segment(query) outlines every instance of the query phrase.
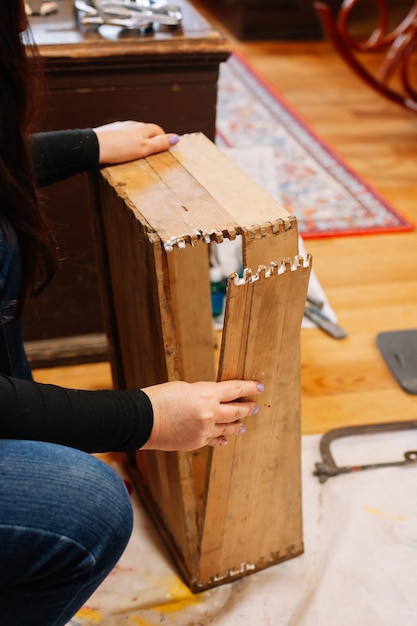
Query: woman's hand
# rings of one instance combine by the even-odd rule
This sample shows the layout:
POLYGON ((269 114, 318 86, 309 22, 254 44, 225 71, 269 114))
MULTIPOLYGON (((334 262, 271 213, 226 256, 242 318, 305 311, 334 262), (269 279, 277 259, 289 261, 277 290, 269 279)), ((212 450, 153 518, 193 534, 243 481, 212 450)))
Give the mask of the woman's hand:
POLYGON ((161 127, 155 124, 131 121, 117 121, 119 122, 110 123, 93 129, 97 137, 99 144, 99 164, 112 164, 125 162, 148 156, 152 154, 167 150, 179 141, 179 136, 173 133, 165 133, 161 127))
POLYGON ((232 380, 220 382, 199 382, 193 383, 179 382, 170 382, 143 389, 152 403, 154 414, 154 426, 149 439, 142 449, 172 450, 194 450, 207 445, 213 446, 227 444, 227 436, 243 433, 246 429, 240 420, 257 412, 258 408, 254 401, 247 398, 258 395, 263 389, 263 385, 253 381, 232 380))

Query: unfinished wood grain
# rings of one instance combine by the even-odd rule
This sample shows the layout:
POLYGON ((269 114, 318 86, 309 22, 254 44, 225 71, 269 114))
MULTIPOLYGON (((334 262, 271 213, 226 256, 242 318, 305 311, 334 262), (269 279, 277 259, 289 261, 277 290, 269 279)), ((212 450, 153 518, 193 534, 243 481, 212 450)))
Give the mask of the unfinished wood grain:
POLYGON ((201 552, 198 585, 205 587, 225 580, 229 581, 246 574, 298 555, 303 551, 301 497, 301 434, 299 360, 299 335, 310 269, 309 263, 295 267, 288 263, 284 273, 268 273, 265 268, 242 283, 229 281, 226 313, 219 369, 219 379, 241 378, 259 380, 266 386, 259 402, 260 410, 257 415, 246 420, 247 432, 244 437, 231 438, 228 446, 215 448, 209 452, 209 470, 205 500, 203 526, 201 530, 201 552))
MULTIPOLYGON (((180 350, 178 346, 175 315, 169 281, 169 270, 165 252, 160 242, 151 238, 143 227, 144 223, 111 185, 106 185, 106 191, 102 193, 101 211, 104 229, 106 253, 109 259, 111 294, 107 294, 112 301, 116 318, 116 332, 110 333, 120 342, 119 349, 112 352, 122 356, 122 364, 116 363, 114 369, 123 369, 123 379, 127 388, 140 388, 168 380, 178 380, 181 376, 180 350)), ((188 555, 190 529, 187 525, 186 507, 183 503, 187 482, 182 479, 183 466, 176 453, 143 452, 140 459, 141 483, 143 487, 143 497, 158 502, 158 515, 166 521, 172 535, 171 539, 179 548, 180 553, 188 555)), ((175 293, 175 284, 172 288, 175 293)))
POLYGON ((182 137, 181 141, 170 151, 150 156, 132 163, 122 164, 103 170, 103 175, 123 199, 143 225, 144 230, 151 236, 155 232, 168 251, 176 246, 193 245, 202 240, 207 244, 211 239, 221 243, 224 237, 232 239, 246 231, 253 237, 281 233, 282 240, 291 236, 287 234, 295 225, 295 219, 229 159, 219 151, 213 143, 201 133, 194 133, 182 137), (242 189, 246 192, 243 198, 242 189))
POLYGON ((241 228, 250 229, 253 225, 260 226, 280 219, 286 221, 289 217, 288 211, 277 202, 263 189, 246 175, 211 142, 200 133, 194 133, 183 138, 172 150, 173 155, 225 209, 237 222, 241 228), (244 197, 241 191, 243 187, 245 191, 244 197), (218 178, 221 171, 221 179, 218 178))
MULTIPOLYGON (((103 173, 108 179, 110 184, 118 189, 118 193, 123 196, 139 220, 143 222, 145 230, 151 233, 158 233, 158 237, 166 247, 170 249, 179 242, 195 243, 206 235, 208 239, 215 233, 221 236, 222 231, 236 232, 238 224, 224 209, 190 174, 185 168, 178 166, 178 162, 169 151, 159 155, 153 155, 145 159, 108 168, 103 173)), ((182 148, 186 149, 188 142, 182 141, 182 148)))
POLYGON ((168 373, 178 372, 178 363, 175 332, 171 315, 166 315, 162 318, 161 311, 167 312, 170 306, 169 293, 163 290, 164 277, 169 273, 160 246, 154 245, 144 231, 141 222, 131 210, 127 210, 123 199, 112 186, 106 185, 102 180, 101 208, 110 272, 111 295, 116 315, 117 335, 120 345, 126 386, 130 388, 134 386, 144 387, 167 379, 168 373), (143 355, 152 355, 152 358, 143 359, 143 355), (128 330, 134 331, 134 335, 129 335, 128 330))
POLYGON ((193 247, 187 246, 183 249, 175 248, 166 255, 168 269, 171 305, 175 315, 175 327, 179 364, 179 371, 183 380, 190 382, 195 382, 199 380, 215 380, 216 376, 215 362, 213 352, 213 341, 210 286, 209 277, 209 253, 207 245, 201 242, 193 247))

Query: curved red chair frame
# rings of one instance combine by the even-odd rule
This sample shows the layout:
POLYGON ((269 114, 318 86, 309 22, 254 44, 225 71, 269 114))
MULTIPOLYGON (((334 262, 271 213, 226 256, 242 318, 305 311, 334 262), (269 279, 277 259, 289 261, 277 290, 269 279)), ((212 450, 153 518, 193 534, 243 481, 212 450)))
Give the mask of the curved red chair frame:
POLYGON ((354 72, 369 85, 387 98, 417 113, 417 90, 413 87, 411 78, 412 70, 411 56, 415 49, 417 41, 417 1, 414 2, 407 15, 397 27, 388 32, 388 11, 385 0, 372 0, 378 10, 378 24, 366 41, 358 41, 350 36, 348 21, 351 12, 362 0, 344 0, 335 19, 330 7, 324 2, 314 2, 314 6, 321 21, 325 33, 337 51, 354 72), (373 52, 384 52, 385 56, 377 73, 372 73, 358 55, 373 52), (389 84, 395 75, 398 79, 398 87, 393 87, 389 84))

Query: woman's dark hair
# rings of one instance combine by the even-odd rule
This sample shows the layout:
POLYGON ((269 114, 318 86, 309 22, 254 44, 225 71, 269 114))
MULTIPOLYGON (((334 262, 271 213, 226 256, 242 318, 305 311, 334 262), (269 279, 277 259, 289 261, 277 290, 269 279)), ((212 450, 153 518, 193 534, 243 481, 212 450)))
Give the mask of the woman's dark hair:
POLYGON ((39 57, 31 52, 35 47, 22 41, 22 29, 25 25, 24 2, 20 0, 2 0, 0 35, 0 225, 6 238, 8 228, 12 227, 17 235, 21 258, 21 288, 16 311, 16 317, 20 315, 24 303, 28 297, 37 296, 56 273, 58 261, 56 243, 43 213, 35 187, 28 147, 28 135, 33 132, 40 92, 36 90, 37 77, 41 77, 39 57))

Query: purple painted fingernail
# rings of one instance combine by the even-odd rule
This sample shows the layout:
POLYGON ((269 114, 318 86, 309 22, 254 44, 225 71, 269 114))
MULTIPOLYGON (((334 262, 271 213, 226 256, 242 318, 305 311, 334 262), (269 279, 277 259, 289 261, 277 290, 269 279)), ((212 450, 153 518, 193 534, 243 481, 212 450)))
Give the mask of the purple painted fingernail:
POLYGON ((258 391, 260 392, 264 391, 264 385, 261 383, 260 382, 257 386, 258 391))
POLYGON ((179 135, 175 134, 175 135, 170 136, 169 140, 169 144, 172 146, 176 145, 179 141, 180 139, 179 135))
POLYGON ((259 406, 257 405, 255 405, 253 410, 253 414, 255 414, 259 412, 259 406))
POLYGON ((224 446, 228 444, 228 441, 226 439, 222 439, 219 441, 219 445, 224 446))
POLYGON ((242 424, 239 429, 238 434, 240 434, 246 432, 246 426, 242 424))

